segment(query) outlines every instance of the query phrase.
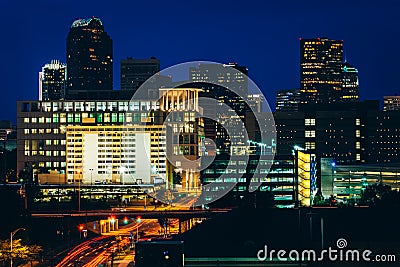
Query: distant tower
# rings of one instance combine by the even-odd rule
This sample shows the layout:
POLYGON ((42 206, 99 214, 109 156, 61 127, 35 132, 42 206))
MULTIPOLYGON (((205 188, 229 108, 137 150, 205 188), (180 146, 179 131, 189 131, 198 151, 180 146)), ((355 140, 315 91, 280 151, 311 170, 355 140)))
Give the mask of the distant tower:
POLYGON ((160 62, 157 58, 143 59, 138 59, 128 58, 120 61, 120 90, 133 90, 135 91, 149 78, 160 71, 160 62))
POLYGON ((395 96, 384 96, 384 105, 383 110, 386 111, 400 110, 400 96, 399 96, 393 95, 395 96))
POLYGON ((299 108, 300 98, 300 90, 298 89, 292 89, 290 90, 281 90, 277 91, 276 98, 276 111, 279 112, 297 112, 299 108))
POLYGON ((42 67, 42 71, 39 74, 39 100, 44 101, 58 100, 62 100, 65 98, 66 76, 66 65, 57 60, 52 60, 50 64, 46 64, 42 67))
POLYGON ((80 19, 73 22, 70 29, 67 39, 67 76, 68 94, 75 91, 113 90, 113 45, 112 40, 106 32, 100 19, 92 17, 87 19, 80 19))
POLYGON ((341 98, 343 102, 355 102, 359 100, 359 81, 358 70, 351 65, 346 61, 343 65, 342 73, 343 77, 343 80, 341 98))
POLYGON ((301 103, 329 103, 341 101, 342 79, 342 68, 343 46, 343 40, 331 40, 327 38, 317 38, 315 39, 300 39, 300 75, 301 85, 300 83, 301 99, 301 103))

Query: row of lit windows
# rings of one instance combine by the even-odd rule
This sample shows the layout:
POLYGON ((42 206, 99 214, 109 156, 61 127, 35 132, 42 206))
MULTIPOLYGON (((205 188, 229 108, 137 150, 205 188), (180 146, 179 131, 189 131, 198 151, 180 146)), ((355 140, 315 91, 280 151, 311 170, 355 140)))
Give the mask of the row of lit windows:
POLYGON ((40 162, 38 163, 38 167, 41 168, 47 167, 48 168, 53 168, 51 167, 57 168, 61 167, 62 168, 66 167, 66 162, 52 162, 46 161, 48 162, 40 162))
POLYGON ((24 108, 23 110, 27 112, 32 111, 43 111, 47 112, 68 111, 144 111, 157 110, 159 109, 159 105, 158 101, 105 101, 91 102, 79 101, 73 102, 65 101, 59 102, 31 102, 23 103, 24 108))
MULTIPOLYGON (((59 134, 60 132, 60 130, 58 129, 52 129, 48 128, 44 129, 42 128, 38 128, 40 129, 24 129, 24 134, 28 135, 29 134, 51 134, 51 133, 55 134, 59 134)), ((65 129, 62 129, 61 134, 65 133, 65 129)))
POLYGON ((148 119, 149 115, 146 111, 146 113, 140 113, 81 113, 70 113, 66 114, 66 113, 55 114, 51 117, 43 117, 35 118, 37 117, 29 118, 24 118, 24 123, 77 123, 84 122, 85 119, 90 118, 96 119, 96 122, 99 123, 105 122, 122 123, 126 122, 129 123, 141 123, 144 119, 148 119))
POLYGON ((54 156, 56 157, 60 156, 64 157, 66 154, 66 152, 64 151, 60 151, 54 150, 56 151, 40 150, 34 150, 30 151, 29 149, 25 149, 24 151, 24 155, 27 156, 45 156, 50 157, 54 156))

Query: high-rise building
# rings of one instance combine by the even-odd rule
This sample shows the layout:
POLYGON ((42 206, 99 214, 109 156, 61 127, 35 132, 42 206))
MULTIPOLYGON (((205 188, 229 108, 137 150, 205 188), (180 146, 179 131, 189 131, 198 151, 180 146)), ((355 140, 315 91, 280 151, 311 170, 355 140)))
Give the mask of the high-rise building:
POLYGON ((138 59, 128 58, 120 61, 120 90, 131 90, 135 91, 149 78, 160 71, 160 61, 153 57, 149 59, 138 59))
POLYGON ((190 168, 182 161, 182 156, 192 160, 197 159, 204 134, 201 116, 195 116, 200 111, 198 103, 198 88, 162 88, 160 92, 160 100, 96 100, 21 101, 17 102, 17 171, 29 173, 29 179, 39 183, 75 183, 79 181, 88 184, 96 181, 118 183, 152 183, 160 177, 172 185, 172 174, 179 170, 181 174, 183 187, 192 187, 198 185, 197 165, 190 168), (183 162, 167 162, 166 153, 171 153, 170 159, 183 162), (167 136, 174 137, 167 142, 167 136), (172 165, 180 166, 174 169, 172 165))
POLYGON ((72 24, 68 34, 66 47, 67 61, 67 79, 68 97, 73 98, 68 95, 83 91, 113 90, 113 45, 112 40, 108 34, 104 31, 104 26, 99 18, 91 17, 93 18, 81 19, 75 20, 72 24))
POLYGON ((343 65, 342 75, 343 75, 342 93, 340 95, 342 102, 355 102, 359 100, 359 83, 358 70, 351 65, 346 61, 343 65))
POLYGON ((400 96, 384 96, 384 103, 383 110, 385 111, 396 110, 400 110, 400 96))
POLYGON ((298 111, 300 102, 300 90, 298 89, 291 89, 289 90, 281 90, 277 91, 276 98, 276 111, 279 112, 294 112, 298 111))
POLYGON ((247 67, 238 65, 237 63, 231 63, 227 64, 200 64, 196 67, 189 68, 189 76, 190 86, 203 89, 199 97, 215 99, 217 101, 203 101, 202 103, 207 106, 203 110, 205 118, 204 120, 206 137, 215 141, 217 153, 230 153, 229 148, 231 144, 231 139, 244 136, 242 129, 239 125, 244 119, 246 112, 250 109, 246 103, 246 99, 248 95, 248 71, 247 67), (222 123, 217 123, 210 118, 217 115, 222 123), (227 133, 226 128, 235 129, 235 132, 227 133), (222 111, 224 105, 229 106, 229 110, 222 111))
POLYGON ((300 87, 302 103, 330 103, 340 101, 342 88, 342 66, 343 44, 343 40, 331 40, 327 38, 318 38, 314 39, 300 39, 300 78, 301 82, 300 87))
MULTIPOLYGON (((237 90, 244 93, 248 93, 248 71, 247 67, 238 65, 237 63, 231 63, 227 64, 199 64, 199 66, 190 68, 189 72, 189 78, 191 82, 198 82, 218 84, 222 85, 225 87, 224 91, 228 93, 232 93, 232 90, 237 90)), ((212 90, 217 94, 218 87, 212 90)))
POLYGON ((42 71, 39 74, 39 100, 42 101, 61 100, 65 98, 66 76, 66 65, 57 60, 52 60, 50 64, 46 64, 42 67, 42 71))
POLYGON ((251 109, 252 108, 254 111, 255 112, 262 112, 263 106, 264 96, 261 94, 248 94, 247 99, 247 101, 251 109))

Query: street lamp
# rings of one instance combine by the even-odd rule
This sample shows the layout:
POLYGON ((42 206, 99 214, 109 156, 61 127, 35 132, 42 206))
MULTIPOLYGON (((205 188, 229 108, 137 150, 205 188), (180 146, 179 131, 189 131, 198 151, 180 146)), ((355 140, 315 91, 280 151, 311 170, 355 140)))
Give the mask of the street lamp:
POLYGON ((137 224, 136 230, 137 232, 136 238, 137 236, 136 241, 137 243, 139 240, 138 229, 139 231, 139 223, 141 222, 141 218, 139 215, 136 220, 137 224))
POLYGON ((18 231, 23 230, 27 230, 24 228, 19 228, 15 230, 10 233, 10 267, 14 266, 13 265, 13 254, 12 256, 13 248, 13 237, 18 231))

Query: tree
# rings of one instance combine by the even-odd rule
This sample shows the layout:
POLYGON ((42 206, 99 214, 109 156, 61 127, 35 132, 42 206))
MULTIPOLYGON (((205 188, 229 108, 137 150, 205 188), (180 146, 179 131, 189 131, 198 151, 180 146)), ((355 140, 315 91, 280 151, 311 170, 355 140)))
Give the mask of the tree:
POLYGON ((382 183, 367 186, 362 193, 361 197, 360 204, 378 207, 382 207, 391 208, 400 206, 400 196, 399 192, 394 190, 388 185, 382 183))
POLYGON ((12 253, 11 255, 10 240, 1 240, 0 243, 0 261, 4 266, 6 262, 10 261, 12 255, 13 260, 19 259, 22 260, 31 261, 35 259, 36 259, 40 252, 42 252, 42 247, 37 245, 26 245, 22 244, 20 239, 15 239, 17 240, 13 240, 13 248, 12 253))

